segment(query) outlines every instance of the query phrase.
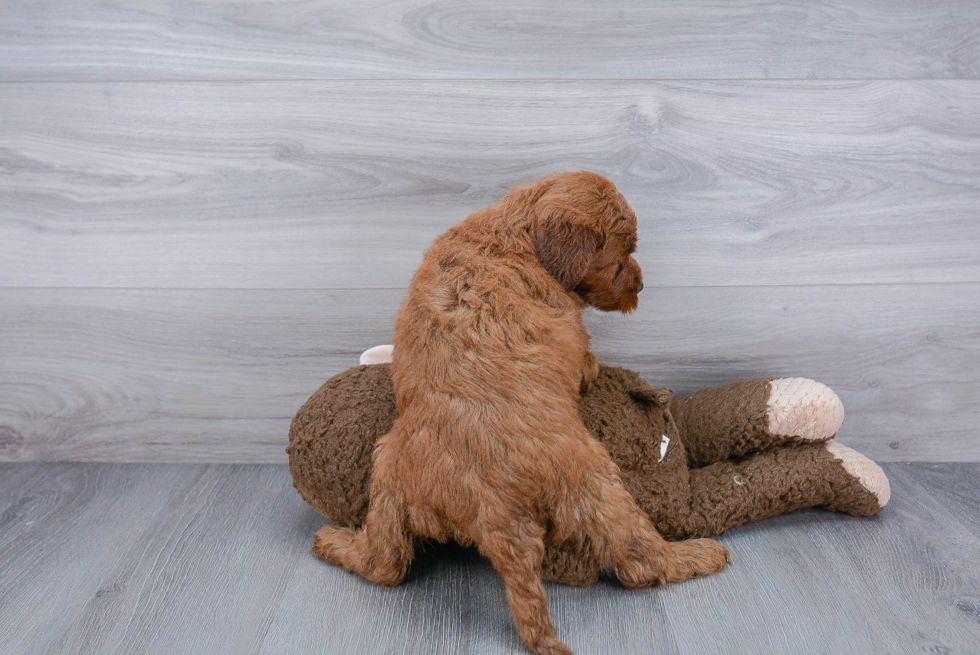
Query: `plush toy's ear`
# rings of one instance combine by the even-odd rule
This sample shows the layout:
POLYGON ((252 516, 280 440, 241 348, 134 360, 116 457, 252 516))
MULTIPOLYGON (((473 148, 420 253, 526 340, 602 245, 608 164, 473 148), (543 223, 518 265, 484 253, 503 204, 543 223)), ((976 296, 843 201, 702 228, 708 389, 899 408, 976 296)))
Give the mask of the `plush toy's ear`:
POLYGON ((393 345, 380 345, 370 348, 362 353, 359 360, 359 365, 366 365, 386 363, 390 363, 392 359, 393 345))
POLYGON ((634 400, 655 405, 661 407, 665 407, 669 405, 673 394, 673 390, 666 388, 654 388, 644 381, 640 381, 644 383, 630 391, 630 395, 634 400))
POLYGON ((596 251, 602 244, 602 236, 588 225, 589 217, 569 205, 556 200, 546 199, 537 205, 538 212, 535 237, 538 258, 543 266, 566 290, 571 291, 580 283, 587 273, 596 251))

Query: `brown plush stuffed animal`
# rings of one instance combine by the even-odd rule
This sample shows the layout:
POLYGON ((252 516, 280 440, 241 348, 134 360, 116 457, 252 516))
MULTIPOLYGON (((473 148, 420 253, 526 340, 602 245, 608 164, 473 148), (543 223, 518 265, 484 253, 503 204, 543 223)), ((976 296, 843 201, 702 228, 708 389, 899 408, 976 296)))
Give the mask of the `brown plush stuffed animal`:
MULTIPOLYGON (((592 388, 580 398, 579 409, 584 424, 605 446, 620 469, 624 485, 668 541, 717 535, 735 526, 806 507, 817 506, 861 516, 877 514, 891 495, 887 477, 877 464, 852 449, 832 440, 843 419, 843 408, 837 395, 825 385, 803 378, 761 378, 705 389, 674 399, 670 389, 652 387, 631 370, 602 366, 592 388)), ((391 350, 367 351, 361 361, 382 361, 352 368, 329 379, 307 402, 292 420, 287 451, 294 485, 304 499, 324 516, 342 526, 360 526, 367 513, 373 450, 376 440, 389 431, 397 415, 389 364, 384 363, 391 350)), ((593 584, 605 564, 585 548, 574 551, 563 545, 548 545, 543 562, 543 578, 571 585, 593 584)))

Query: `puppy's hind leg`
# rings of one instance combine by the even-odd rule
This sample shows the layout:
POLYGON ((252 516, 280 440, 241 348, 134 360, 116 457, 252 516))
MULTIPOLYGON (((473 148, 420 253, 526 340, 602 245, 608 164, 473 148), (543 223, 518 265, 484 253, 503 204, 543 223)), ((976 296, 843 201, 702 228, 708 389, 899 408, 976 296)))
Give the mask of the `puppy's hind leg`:
POLYGON ((399 584, 404 578, 413 555, 413 546, 406 530, 404 504, 396 494, 381 492, 372 495, 369 511, 364 525, 358 530, 332 525, 324 525, 314 534, 312 551, 317 556, 380 585, 390 586, 399 584))
POLYGON ((389 586, 399 584, 404 578, 414 553, 412 537, 408 529, 406 501, 399 479, 397 451, 393 447, 401 438, 397 421, 391 432, 378 440, 374 453, 374 464, 368 513, 364 523, 358 530, 326 524, 314 534, 312 551, 315 555, 378 584, 389 586))
POLYGON ((497 527, 485 529, 478 541, 480 552, 488 558, 504 581, 507 597, 518 634, 529 649, 538 655, 574 655, 568 646, 556 638, 556 632, 550 617, 547 599, 541 577, 541 565, 544 554, 543 529, 528 519, 517 519, 497 527))
POLYGON ((694 539, 673 543, 664 540, 621 483, 617 474, 601 481, 601 496, 595 508, 597 520, 595 527, 599 532, 595 537, 606 542, 616 575, 625 586, 632 588, 659 586, 717 572, 728 565, 728 551, 724 546, 710 539, 694 539))

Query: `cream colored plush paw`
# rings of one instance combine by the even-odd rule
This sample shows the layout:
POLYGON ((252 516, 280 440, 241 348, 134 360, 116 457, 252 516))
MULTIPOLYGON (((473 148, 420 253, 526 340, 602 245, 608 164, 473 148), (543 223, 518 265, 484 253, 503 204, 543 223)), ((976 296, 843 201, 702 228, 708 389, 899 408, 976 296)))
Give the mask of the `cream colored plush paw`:
POLYGON ((360 357, 359 363, 362 365, 390 363, 392 359, 393 345, 380 345, 371 348, 363 352, 360 357))
POLYGON ((839 460, 847 473, 856 478, 865 488, 876 496, 880 507, 884 507, 890 499, 890 485, 887 477, 879 465, 872 460, 855 450, 836 441, 829 441, 826 445, 827 449, 835 459, 839 460))
POLYGON ((767 405, 768 426, 771 434, 797 437, 809 441, 819 441, 828 439, 836 434, 844 419, 844 408, 839 398, 834 391, 824 384, 805 378, 783 378, 770 381, 770 393, 767 405))

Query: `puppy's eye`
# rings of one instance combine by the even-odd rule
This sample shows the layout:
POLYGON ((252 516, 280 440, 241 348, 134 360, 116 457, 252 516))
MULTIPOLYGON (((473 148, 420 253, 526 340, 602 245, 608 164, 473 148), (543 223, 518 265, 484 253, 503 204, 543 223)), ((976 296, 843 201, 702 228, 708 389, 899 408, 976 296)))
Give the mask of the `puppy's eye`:
POLYGON ((621 262, 619 262, 617 266, 617 269, 613 277, 613 281, 615 281, 619 276, 623 270, 625 265, 621 262))

